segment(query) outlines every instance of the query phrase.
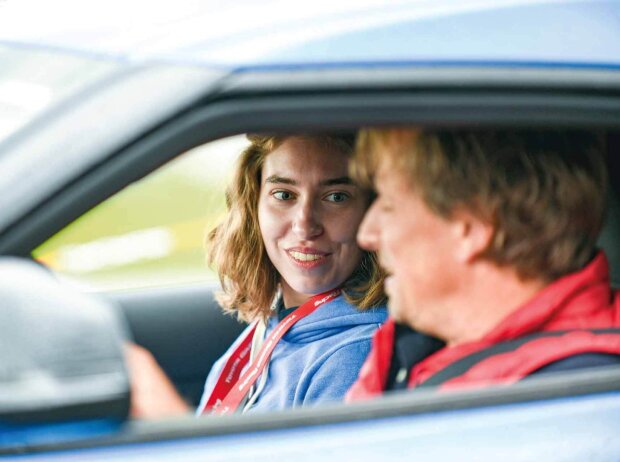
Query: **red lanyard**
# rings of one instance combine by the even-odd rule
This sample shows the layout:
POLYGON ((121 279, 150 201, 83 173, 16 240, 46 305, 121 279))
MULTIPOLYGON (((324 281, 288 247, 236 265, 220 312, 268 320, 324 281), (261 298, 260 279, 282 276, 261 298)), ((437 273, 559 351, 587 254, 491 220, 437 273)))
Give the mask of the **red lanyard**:
POLYGON ((265 341, 254 361, 241 376, 241 372, 249 361, 252 340, 258 320, 254 322, 245 337, 227 360, 216 382, 214 389, 202 410, 201 415, 209 412, 222 415, 233 413, 239 406, 266 366, 277 343, 295 323, 312 313, 320 306, 332 300, 340 294, 340 288, 314 296, 279 322, 265 341))

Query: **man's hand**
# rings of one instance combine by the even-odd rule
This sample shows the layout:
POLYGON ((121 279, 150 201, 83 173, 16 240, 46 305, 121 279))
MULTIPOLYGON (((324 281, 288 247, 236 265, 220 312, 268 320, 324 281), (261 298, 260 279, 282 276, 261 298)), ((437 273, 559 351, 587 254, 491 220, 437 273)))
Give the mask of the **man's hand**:
POLYGON ((126 345, 125 353, 131 381, 131 405, 130 414, 132 418, 149 419, 178 416, 192 412, 192 410, 177 392, 174 386, 159 365, 151 353, 146 349, 135 344, 130 343, 126 345))

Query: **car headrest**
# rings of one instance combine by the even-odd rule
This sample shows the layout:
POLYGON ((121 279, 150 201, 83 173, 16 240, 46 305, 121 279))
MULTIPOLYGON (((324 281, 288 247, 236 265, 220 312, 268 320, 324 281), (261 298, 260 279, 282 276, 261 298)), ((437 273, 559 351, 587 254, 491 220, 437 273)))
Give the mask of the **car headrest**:
POLYGON ((610 265, 612 286, 620 288, 620 133, 612 132, 607 136, 607 154, 609 177, 610 182, 607 199, 607 213, 604 226, 598 242, 598 246, 605 251, 610 265))

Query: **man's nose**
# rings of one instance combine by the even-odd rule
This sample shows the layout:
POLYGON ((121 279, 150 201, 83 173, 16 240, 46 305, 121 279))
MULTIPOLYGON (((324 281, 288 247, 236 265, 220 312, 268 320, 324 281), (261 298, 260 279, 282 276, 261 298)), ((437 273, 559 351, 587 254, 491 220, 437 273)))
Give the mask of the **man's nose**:
POLYGON ((365 214, 358 230, 357 237, 358 244, 363 248, 370 251, 379 251, 379 239, 380 227, 378 224, 378 218, 376 202, 373 202, 365 214))
POLYGON ((318 213, 315 209, 315 207, 312 201, 306 201, 299 204, 299 208, 296 212, 292 227, 293 227, 293 231, 299 238, 304 239, 315 238, 319 236, 323 233, 323 227, 318 213))

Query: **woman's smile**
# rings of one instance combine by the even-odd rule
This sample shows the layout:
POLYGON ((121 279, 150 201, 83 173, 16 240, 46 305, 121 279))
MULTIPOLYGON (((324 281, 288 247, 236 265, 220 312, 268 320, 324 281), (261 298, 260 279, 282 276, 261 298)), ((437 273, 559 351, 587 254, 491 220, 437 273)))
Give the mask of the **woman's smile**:
POLYGON ((300 266, 302 268, 309 269, 316 268, 327 263, 331 253, 323 252, 314 249, 302 248, 304 249, 296 248, 293 248, 285 250, 296 265, 300 266))

